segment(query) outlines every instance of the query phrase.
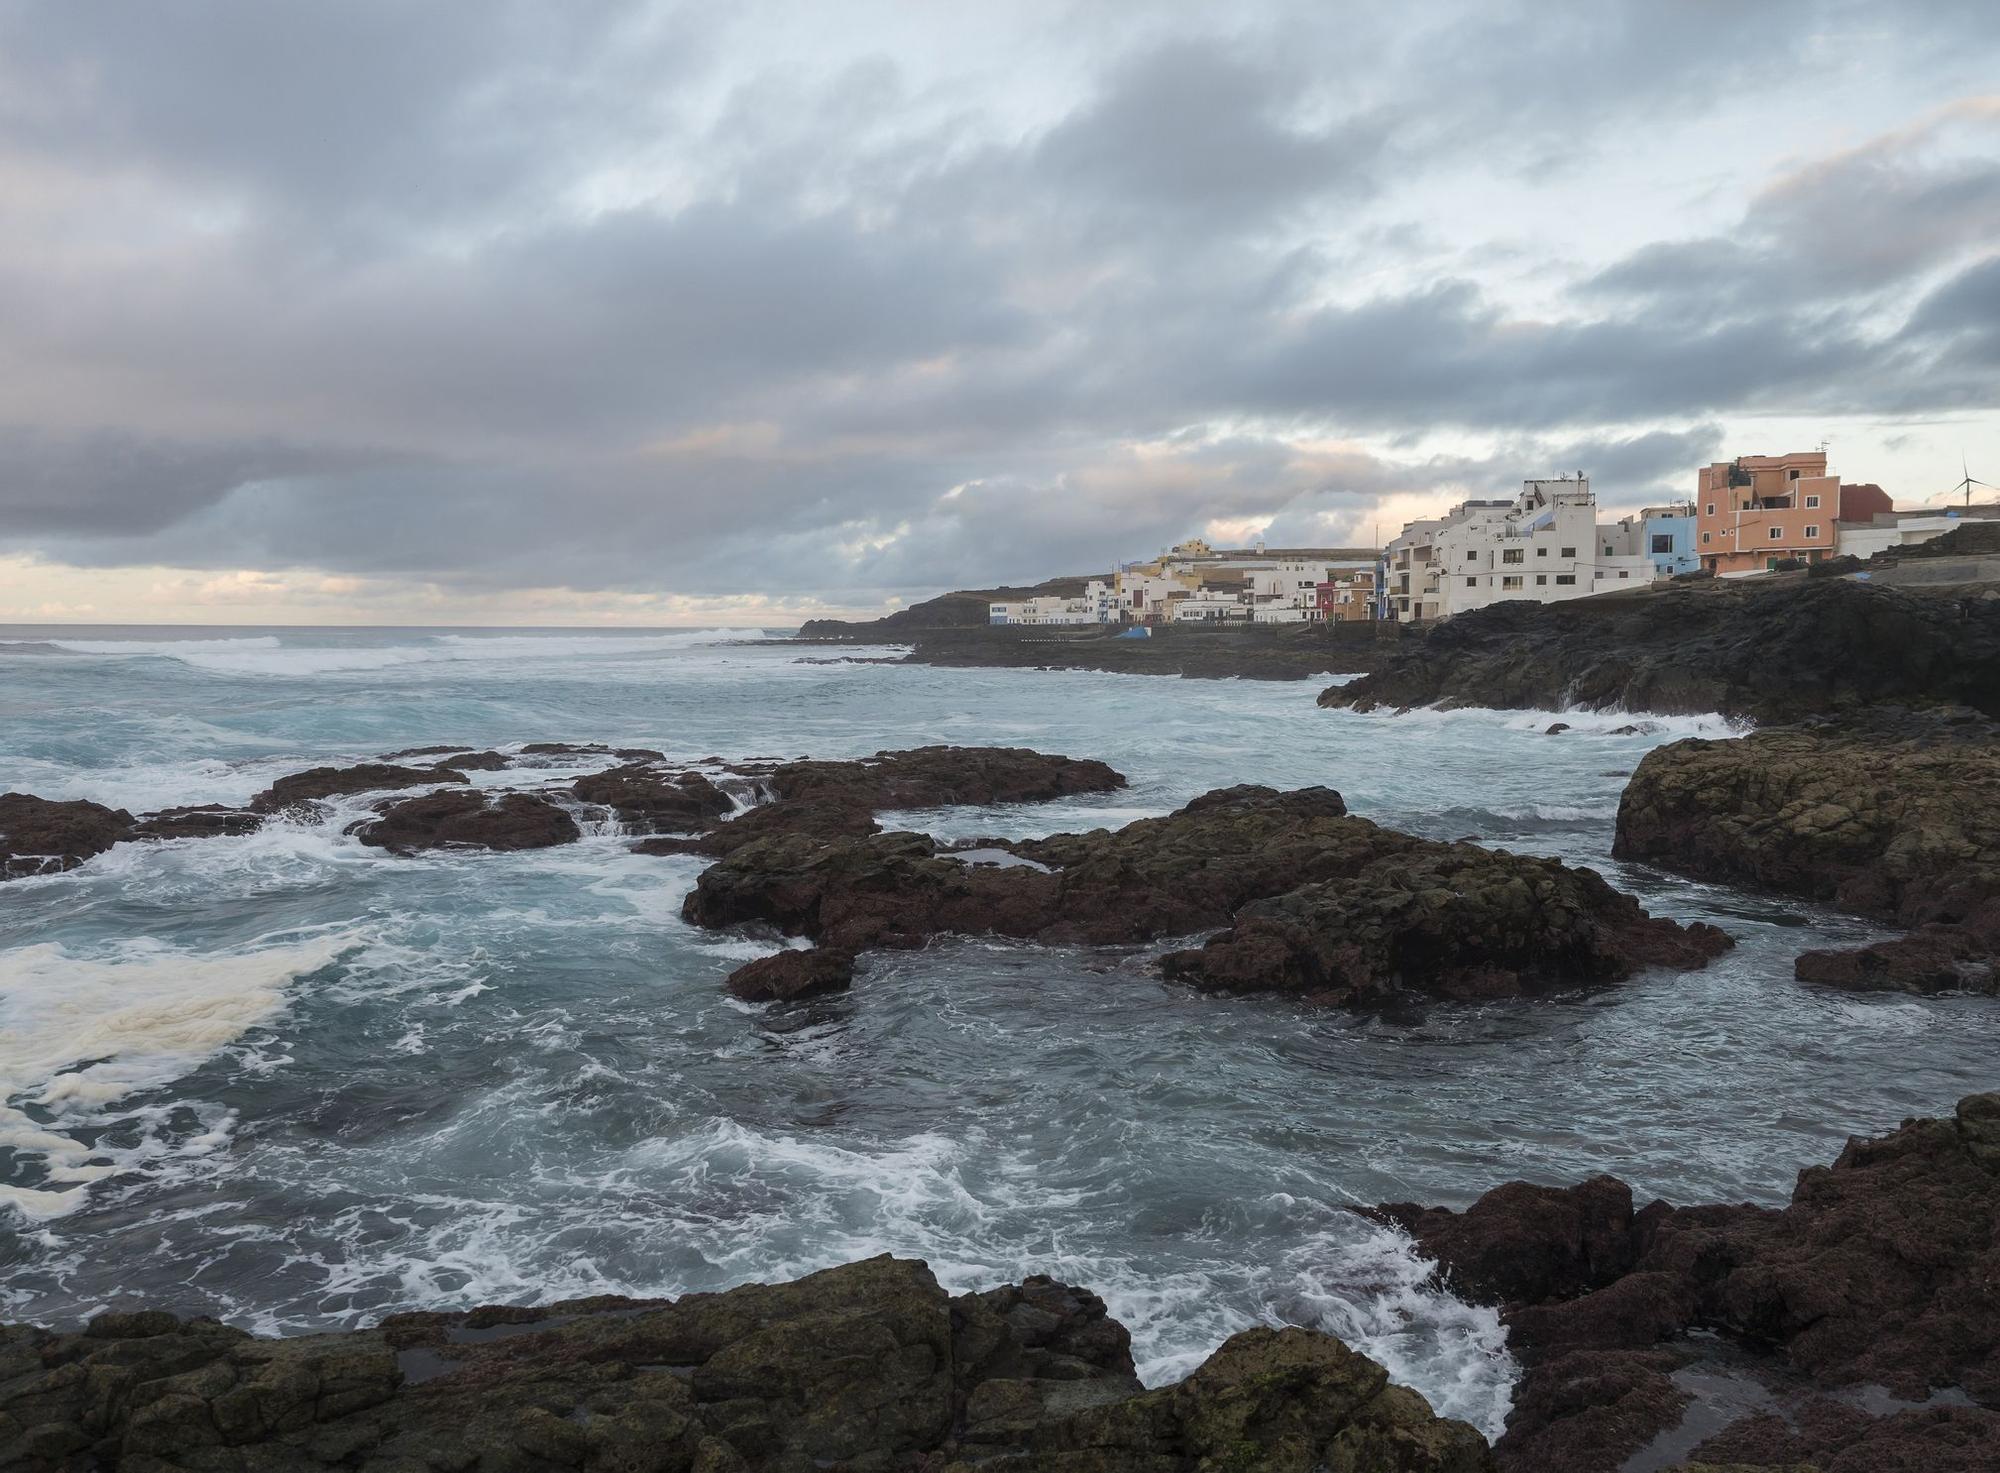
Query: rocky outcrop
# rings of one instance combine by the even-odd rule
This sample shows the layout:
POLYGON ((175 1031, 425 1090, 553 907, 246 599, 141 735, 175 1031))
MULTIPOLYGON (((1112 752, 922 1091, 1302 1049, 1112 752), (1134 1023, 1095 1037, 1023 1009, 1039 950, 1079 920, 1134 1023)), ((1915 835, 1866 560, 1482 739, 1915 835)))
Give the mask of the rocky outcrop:
POLYGON ((1696 1460, 1850 1468, 1993 1468, 2000 1440, 2000 1094, 1962 1099, 1951 1119, 1912 1120, 1884 1138, 1851 1140, 1832 1166, 1802 1171, 1788 1207, 1633 1205, 1629 1188, 1606 1176, 1566 1189, 1511 1182, 1461 1212, 1391 1203, 1372 1214, 1405 1227, 1454 1289, 1502 1305, 1512 1347, 1528 1368, 1498 1453, 1504 1468, 1608 1469, 1687 1428, 1715 1430, 1682 1439, 1696 1460), (1953 1461, 1972 1445, 1984 1447, 1986 1462, 1953 1461))
POLYGON ((380 762, 320 767, 280 778, 242 810, 215 805, 171 808, 139 817, 88 802, 57 803, 24 794, 0 795, 0 880, 67 869, 125 840, 223 837, 253 832, 268 817, 330 798, 455 783, 459 790, 368 799, 374 814, 347 829, 365 843, 401 854, 438 849, 524 850, 575 842, 583 832, 569 806, 585 804, 608 810, 624 829, 641 835, 640 852, 721 855, 780 833, 818 839, 876 834, 875 812, 881 808, 1029 802, 1122 788, 1126 779, 1104 763, 1014 748, 933 746, 846 760, 753 761, 732 767, 716 758, 677 767, 653 749, 567 743, 530 743, 514 755, 442 746, 411 748, 393 756, 447 758, 427 767, 380 762), (466 772, 552 765, 573 770, 580 760, 609 758, 619 765, 568 780, 566 787, 472 789, 466 772), (717 779, 756 789, 761 804, 744 812, 717 779))
POLYGON ((1212 992, 1284 991, 1323 1004, 1358 1006, 1388 1002, 1400 990, 1465 1000, 1516 996, 1623 981, 1642 967, 1699 968, 1733 944, 1718 928, 1701 923, 1686 926, 1647 915, 1634 899, 1612 889, 1593 871, 1457 843, 1414 854, 1396 854, 1349 876, 1243 906, 1232 925, 1198 949, 1170 954, 1161 960, 1166 976, 1212 992))
POLYGON ((526 793, 489 794, 480 792, 443 790, 426 795, 396 801, 383 808, 378 817, 351 826, 348 830, 364 844, 404 855, 435 849, 475 849, 493 851, 520 851, 552 847, 577 841, 581 831, 569 811, 542 796, 526 793))
POLYGON ((1345 1003, 1380 1001, 1396 988, 1450 997, 1617 980, 1643 965, 1697 966, 1728 944, 1720 933, 1652 918, 1588 870, 1401 834, 1348 814, 1339 794, 1321 787, 1286 793, 1249 785, 1203 795, 1173 814, 1124 827, 990 846, 1015 862, 981 865, 921 834, 897 832, 825 841, 788 833, 739 848, 702 874, 683 905, 687 920, 710 929, 755 922, 841 948, 913 947, 941 934, 994 934, 1076 945, 1138 942, 1237 924, 1211 948, 1168 958, 1169 973, 1221 991, 1276 990, 1345 1003))
POLYGON ((1909 936, 1850 952, 1807 952, 1797 963, 1800 978, 1827 985, 1926 992, 2000 990, 1994 962, 2000 954, 2000 724, 1965 710, 1932 713, 1887 709, 1840 721, 1820 720, 1725 741, 1687 740, 1657 748, 1640 762, 1621 800, 1614 854, 1707 879, 1757 886, 1816 900, 1914 930, 1909 936))
POLYGON ((126 836, 133 822, 131 813, 84 800, 56 801, 11 791, 0 795, 0 878, 14 878, 66 871, 103 852, 126 836))
POLYGON ((574 781, 570 790, 578 800, 611 808, 627 830, 637 833, 693 833, 707 829, 735 807, 727 795, 699 771, 675 771, 641 762, 630 762, 574 781))
POLYGON ((1432 705, 1549 709, 1578 707, 1673 713, 1721 712, 1774 723, 1881 702, 1961 704, 2000 716, 2000 593, 1925 594, 1844 579, 1811 580, 1799 577, 1709 581, 1547 604, 1507 602, 1453 617, 1400 648, 1372 673, 1322 693, 1319 704, 1364 710, 1432 705))
POLYGON ((787 950, 755 960, 737 969, 727 980, 727 989, 739 999, 756 1002, 790 1001, 805 997, 847 989, 851 983, 855 959, 852 952, 826 946, 800 950, 787 950))
POLYGON ((658 1473, 877 1473, 882 1470, 1156 1473, 1335 1469, 1384 1473, 1479 1473, 1492 1465, 1485 1443, 1470 1426, 1437 1418, 1418 1394, 1390 1384, 1383 1368, 1326 1336, 1300 1329, 1248 1331, 1231 1339, 1180 1386, 1143 1392, 1133 1372, 1128 1336, 1094 1295, 1046 1279, 949 1298, 923 1263, 882 1257, 779 1284, 665 1301, 589 1300, 546 1308, 396 1315, 374 1330, 276 1340, 157 1312, 102 1314, 80 1335, 14 1327, 0 1330, 0 1467, 31 1472, 342 1468, 362 1473, 558 1473, 646 1469, 658 1473))
POLYGON ((468 783, 464 772, 442 765, 414 767, 383 763, 365 763, 347 767, 319 767, 283 777, 252 798, 249 807, 257 813, 273 813, 299 804, 331 797, 444 783, 468 783))

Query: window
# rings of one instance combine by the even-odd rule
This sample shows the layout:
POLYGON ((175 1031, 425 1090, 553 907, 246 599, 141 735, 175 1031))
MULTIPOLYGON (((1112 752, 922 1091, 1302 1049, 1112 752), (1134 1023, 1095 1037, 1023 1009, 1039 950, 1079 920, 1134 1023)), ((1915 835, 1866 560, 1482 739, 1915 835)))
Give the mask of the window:
POLYGON ((1674 551, 1674 538, 1672 534, 1654 534, 1651 539, 1651 552, 1656 555, 1666 554, 1671 555, 1674 551))
POLYGON ((1795 481, 1800 478, 1801 472, 1799 468, 1790 468, 1787 473, 1787 481, 1795 481))
POLYGON ((1520 564, 1524 558, 1524 553, 1522 549, 1512 548, 1502 550, 1502 562, 1508 564, 1520 564))
POLYGON ((1606 545, 1604 548, 1604 555, 1608 557, 1614 555, 1614 550, 1612 546, 1606 545))
POLYGON ((1716 505, 1713 503, 1708 503, 1705 508, 1705 515, 1713 517, 1716 513, 1716 505))
POLYGON ((1544 574, 1536 574, 1536 582, 1537 586, 1543 586, 1547 584, 1548 575, 1544 574))
POLYGON ((1467 588, 1473 588, 1477 586, 1477 581, 1476 577, 1468 576, 1465 580, 1467 588))
POLYGON ((1621 580, 1629 578, 1629 571, 1621 570, 1618 575, 1621 580))
POLYGON ((1816 524, 1808 524, 1803 529, 1803 537, 1808 540, 1813 540, 1818 538, 1820 534, 1820 527, 1816 524))
POLYGON ((1548 548, 1545 546, 1539 546, 1535 549, 1538 557, 1546 557, 1548 554, 1548 548))
POLYGON ((1804 499, 1804 505, 1806 509, 1817 509, 1821 503, 1819 495, 1807 495, 1804 499))
POLYGON ((1502 582, 1503 589, 1520 589, 1523 585, 1523 578, 1517 575, 1503 577, 1502 582))
POLYGON ((1566 547, 1561 549, 1560 555, 1564 558, 1574 559, 1576 555, 1576 549, 1573 547, 1566 547))
POLYGON ((1770 540, 1780 540, 1783 535, 1783 528, 1780 526, 1770 526, 1768 535, 1770 540))
POLYGON ((1711 534, 1707 532, 1702 532, 1702 542, 1705 544, 1712 542, 1712 538, 1711 534))
POLYGON ((1558 574, 1555 578, 1556 585, 1563 586, 1574 585, 1576 581, 1575 574, 1558 574))
POLYGON ((1468 551, 1465 559, 1469 562, 1476 561, 1477 555, 1476 551, 1468 551))

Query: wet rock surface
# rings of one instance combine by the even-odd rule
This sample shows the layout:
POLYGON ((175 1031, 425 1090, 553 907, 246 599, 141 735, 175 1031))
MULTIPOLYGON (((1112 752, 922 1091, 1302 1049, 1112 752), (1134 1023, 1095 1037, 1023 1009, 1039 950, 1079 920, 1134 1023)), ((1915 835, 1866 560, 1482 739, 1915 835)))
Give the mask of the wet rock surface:
POLYGON ((417 767, 383 763, 365 763, 347 767, 322 766, 283 777, 252 798, 249 807, 258 813, 273 813, 298 804, 331 797, 443 783, 468 783, 465 773, 444 765, 417 767))
POLYGON ((133 821, 129 812, 86 801, 52 801, 25 793, 0 793, 0 878, 15 878, 66 871, 107 850, 126 835, 133 821))
POLYGON ((1787 1207, 1633 1205, 1629 1188, 1605 1176, 1566 1189, 1510 1182, 1461 1212, 1390 1203, 1370 1214, 1406 1228, 1449 1284, 1471 1298, 1501 1304, 1512 1347, 1528 1368, 1498 1452, 1503 1468, 1592 1470, 1698 1461, 1765 1467, 1992 1469, 2000 1462, 2000 1105, 2000 1093, 1965 1097, 1951 1118, 1914 1120, 1882 1138, 1851 1140, 1832 1166, 1803 1170, 1787 1207))
POLYGON ((11 1326, 0 1329, 0 1466, 30 1471, 343 1468, 378 1473, 640 1469, 684 1473, 998 1469, 1143 1473, 1233 1469, 1472 1473, 1492 1467, 1487 1445, 1469 1425, 1437 1418, 1418 1394, 1390 1384, 1383 1368, 1327 1336, 1299 1329, 1239 1333, 1181 1385, 1143 1392, 1134 1374, 1128 1336, 1094 1294, 1046 1279, 949 1298, 923 1263, 883 1257, 777 1284, 661 1301, 598 1299, 545 1308, 397 1315, 373 1330, 275 1340, 155 1311, 105 1313, 78 1335, 11 1326))
POLYGON ((1652 918, 1588 870, 1401 834, 1348 814, 1339 794, 1321 787, 1287 792, 1245 785, 1203 795, 1173 814, 1108 830, 987 846, 1029 864, 970 864, 924 835, 899 832, 831 839, 784 833, 735 850, 702 874, 683 906, 688 921, 711 929, 755 922, 843 949, 918 946, 941 934, 993 934, 1066 944, 1127 944, 1237 924, 1207 948, 1168 957, 1168 974, 1219 991, 1286 991, 1342 1004, 1376 1001, 1399 989, 1439 996, 1494 995, 1618 980, 1644 965, 1699 966, 1729 944, 1718 931, 1652 918))
POLYGON ((1968 710, 1932 712, 1889 708, 1859 716, 1764 730, 1730 741, 1685 740, 1657 748, 1641 761, 1621 800, 1614 854, 1707 879, 1757 886, 1828 903, 1915 931, 1856 951, 1808 951, 1796 964, 1800 980, 1856 990, 1995 992, 2000 981, 2000 724, 1968 710))
POLYGON ((348 829, 364 844, 404 855, 430 849, 467 848, 504 852, 545 848, 575 842, 581 833, 571 813, 543 796, 525 793, 495 794, 447 790, 389 803, 375 819, 364 821, 348 829))
POLYGON ((785 1001, 846 989, 851 984, 855 960, 854 953, 836 948, 817 947, 804 950, 787 950, 749 963, 733 972, 727 982, 728 990, 739 999, 758 1002, 785 1001))
POLYGON ((1810 580, 1799 576, 1709 581, 1547 604, 1507 602, 1456 616, 1399 646, 1370 674, 1322 693, 1319 704, 1364 710, 1432 705, 1563 710, 1574 706, 1668 713, 1719 712, 1778 723, 1829 711, 1857 711, 1874 702, 1963 704, 2000 717, 2000 597, 1988 592, 1955 595, 1917 593, 1839 578, 1810 580))

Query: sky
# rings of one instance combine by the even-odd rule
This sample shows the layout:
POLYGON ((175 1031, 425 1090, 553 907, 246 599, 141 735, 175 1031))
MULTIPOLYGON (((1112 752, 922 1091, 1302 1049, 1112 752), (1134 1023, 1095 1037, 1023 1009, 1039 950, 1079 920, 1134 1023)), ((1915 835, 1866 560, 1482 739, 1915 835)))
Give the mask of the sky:
POLYGON ((1826 445, 1837 473, 1934 506, 1963 473, 2000 483, 2000 5, 1987 0, 1404 0, 1400 3, 663 4, 645 0, 360 0, 281 6, 262 0, 0 0, 0 622, 763 624, 882 612, 942 590, 1104 569, 1190 536, 1289 545, 1367 545, 1466 496, 1512 495, 1522 479, 1585 470, 1607 515, 1690 494, 1706 461, 1826 445))

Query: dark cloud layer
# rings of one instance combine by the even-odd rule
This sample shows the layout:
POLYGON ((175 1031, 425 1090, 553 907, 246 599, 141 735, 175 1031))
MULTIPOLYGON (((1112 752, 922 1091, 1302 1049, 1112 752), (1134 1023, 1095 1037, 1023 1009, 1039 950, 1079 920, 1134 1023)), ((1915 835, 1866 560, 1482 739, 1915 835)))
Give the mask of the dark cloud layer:
POLYGON ((863 44, 817 68, 761 48, 803 32, 807 11, 712 12, 641 3, 267 6, 247 0, 170 0, 132 10, 0 1, 0 546, 93 566, 302 567, 492 590, 552 586, 863 598, 1140 554, 1210 520, 1269 521, 1273 536, 1352 536, 1387 498, 1504 490, 1524 474, 1581 468, 1627 504, 1679 490, 1734 417, 1991 411, 2000 395, 2000 104, 1920 88, 1929 69, 2000 43, 2000 11, 1940 4, 1919 35, 1870 3, 1581 7, 1417 5, 1394 17, 1273 4, 1219 23, 1190 8, 1121 27, 1092 12, 1081 48, 1023 43, 1001 82, 954 92, 981 65, 863 44), (1634 238, 1609 220, 1589 267, 1558 239, 1527 259, 1495 197, 1643 144, 1674 110, 1865 44, 1877 70, 1911 79, 1906 108, 1866 137, 1755 168, 1727 228, 1634 238))

